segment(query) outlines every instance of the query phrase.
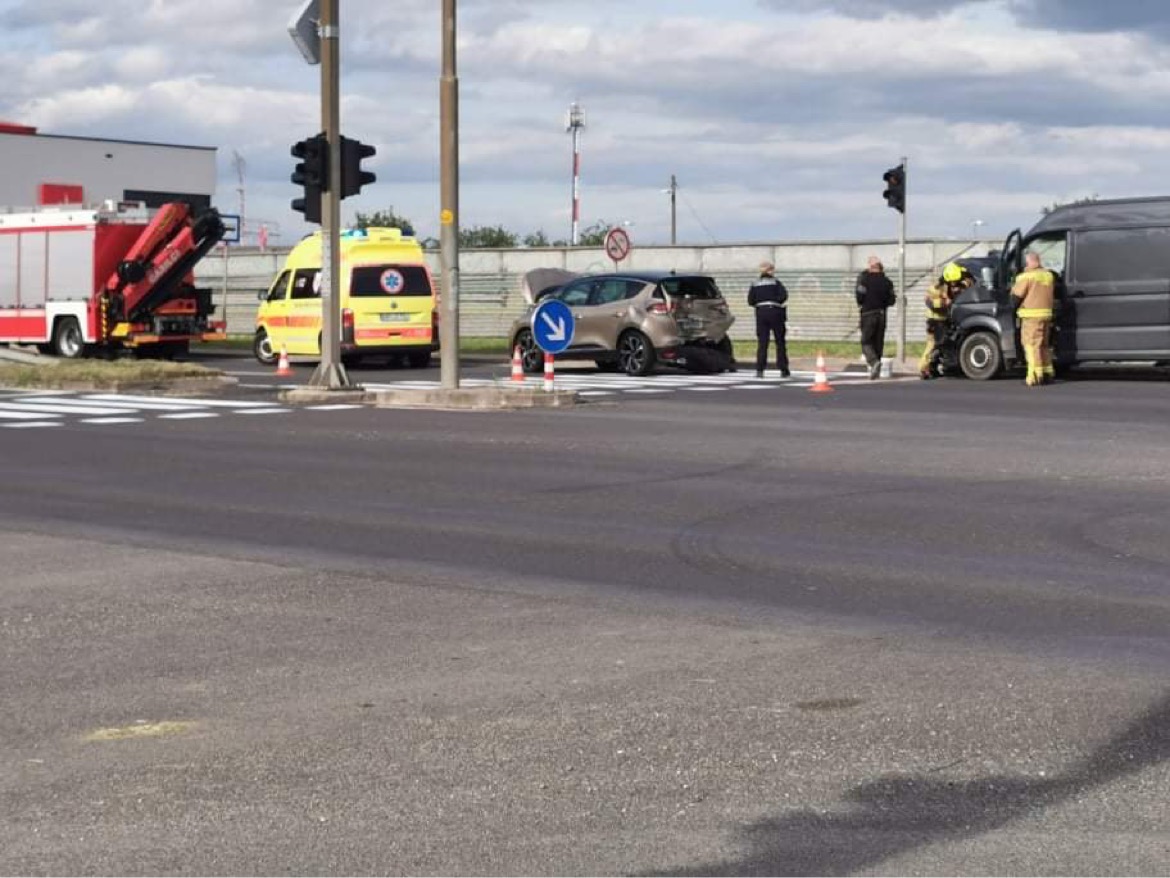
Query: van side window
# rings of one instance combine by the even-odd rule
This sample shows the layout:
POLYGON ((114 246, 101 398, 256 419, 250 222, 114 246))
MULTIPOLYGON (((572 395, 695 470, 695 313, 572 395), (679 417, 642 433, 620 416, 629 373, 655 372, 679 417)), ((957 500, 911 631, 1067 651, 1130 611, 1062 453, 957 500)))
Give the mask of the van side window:
POLYGON ((1101 230, 1078 232, 1075 239, 1076 257, 1076 278, 1078 282, 1092 283, 1160 280, 1170 280, 1170 228, 1153 228, 1101 230))
POLYGON ((291 272, 287 271, 281 272, 270 288, 265 301, 271 302, 280 301, 284 299, 287 292, 289 279, 291 272))
POLYGON ((300 269, 296 271, 293 280, 291 294, 291 299, 296 300, 313 299, 320 298, 320 269, 300 269))

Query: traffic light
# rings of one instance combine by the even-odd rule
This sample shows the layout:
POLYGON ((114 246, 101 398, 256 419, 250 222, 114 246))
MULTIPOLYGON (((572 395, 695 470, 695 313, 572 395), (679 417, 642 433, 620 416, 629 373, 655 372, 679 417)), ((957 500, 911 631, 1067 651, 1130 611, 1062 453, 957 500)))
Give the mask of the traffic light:
POLYGON ((361 160, 376 155, 376 147, 342 136, 341 141, 341 188, 340 197, 344 198, 358 194, 364 185, 371 184, 376 181, 376 174, 361 169, 361 160))
POLYGON ((328 172, 329 158, 328 142, 323 132, 313 137, 297 143, 291 149, 291 154, 302 161, 296 164, 290 179, 293 183, 303 187, 304 193, 302 197, 294 199, 291 204, 293 210, 303 213, 306 222, 320 224, 322 219, 321 200, 322 193, 329 190, 328 172))
POLYGON ((906 172, 903 164, 886 171, 882 177, 887 187, 883 194, 888 206, 904 214, 906 203, 906 172))

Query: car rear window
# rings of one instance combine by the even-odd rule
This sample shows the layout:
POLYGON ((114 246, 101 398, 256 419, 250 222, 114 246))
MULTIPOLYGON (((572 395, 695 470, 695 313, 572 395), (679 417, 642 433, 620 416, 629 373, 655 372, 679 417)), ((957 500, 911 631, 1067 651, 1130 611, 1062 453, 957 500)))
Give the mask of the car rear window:
POLYGON ((709 277, 697 276, 690 277, 674 277, 663 279, 659 284, 662 289, 672 297, 687 296, 699 299, 716 299, 721 297, 721 292, 713 279, 709 277))
POLYGON ((418 265, 395 266, 357 266, 352 270, 351 296, 358 297, 406 296, 430 296, 432 292, 426 268, 418 265))

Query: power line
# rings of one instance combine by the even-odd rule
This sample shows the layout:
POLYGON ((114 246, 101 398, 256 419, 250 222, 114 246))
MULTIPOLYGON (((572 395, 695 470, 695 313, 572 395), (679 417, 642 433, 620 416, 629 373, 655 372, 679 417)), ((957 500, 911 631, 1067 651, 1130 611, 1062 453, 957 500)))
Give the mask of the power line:
POLYGON ((699 225, 711 239, 712 243, 717 244, 719 243, 717 239, 700 217, 681 186, 678 190, 681 195, 684 202, 699 225))

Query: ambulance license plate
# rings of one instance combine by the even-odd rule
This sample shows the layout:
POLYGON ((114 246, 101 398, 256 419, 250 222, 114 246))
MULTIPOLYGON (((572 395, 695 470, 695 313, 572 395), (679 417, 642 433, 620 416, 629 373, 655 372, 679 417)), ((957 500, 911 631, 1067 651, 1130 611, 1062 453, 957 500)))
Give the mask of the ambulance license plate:
POLYGON ((408 322, 410 318, 410 314, 400 313, 393 313, 387 314, 380 314, 380 320, 384 323, 395 323, 408 322))

